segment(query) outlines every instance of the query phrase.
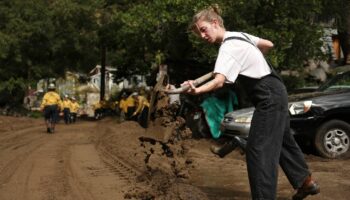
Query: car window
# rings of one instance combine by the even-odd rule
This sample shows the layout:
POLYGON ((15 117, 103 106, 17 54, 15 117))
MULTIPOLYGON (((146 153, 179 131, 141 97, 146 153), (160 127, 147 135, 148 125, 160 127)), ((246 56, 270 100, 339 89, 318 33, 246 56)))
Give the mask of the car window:
POLYGON ((346 73, 339 74, 335 76, 324 84, 317 90, 321 91, 326 91, 343 90, 349 90, 350 88, 350 72, 344 72, 346 73))

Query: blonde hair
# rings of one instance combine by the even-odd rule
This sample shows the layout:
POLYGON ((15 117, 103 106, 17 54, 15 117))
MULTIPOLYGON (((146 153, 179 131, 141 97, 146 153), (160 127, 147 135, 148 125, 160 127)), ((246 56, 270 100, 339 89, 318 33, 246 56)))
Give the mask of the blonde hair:
POLYGON ((188 27, 189 31, 195 31, 196 29, 196 24, 199 20, 203 20, 209 22, 210 22, 213 20, 217 20, 219 24, 220 27, 224 28, 224 23, 222 17, 219 15, 221 14, 221 10, 218 5, 219 4, 214 4, 200 11, 196 14, 193 16, 192 21, 188 27))

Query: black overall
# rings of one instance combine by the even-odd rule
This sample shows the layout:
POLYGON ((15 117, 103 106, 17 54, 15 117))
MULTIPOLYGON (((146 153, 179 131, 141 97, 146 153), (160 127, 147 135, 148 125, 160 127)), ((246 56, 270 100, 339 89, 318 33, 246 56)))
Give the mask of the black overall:
MULTIPOLYGON (((249 179, 251 190, 252 199, 257 200, 272 200, 276 199, 276 193, 278 174, 278 166, 280 165, 294 189, 301 187, 305 179, 310 173, 302 152, 290 132, 290 118, 288 110, 288 100, 286 88, 281 80, 271 66, 272 73, 260 79, 251 78, 240 74, 237 79, 247 92, 255 108, 251 124, 246 150, 246 159, 249 179)), ((236 37, 227 39, 238 39, 236 37)), ((246 41, 253 45, 250 41, 246 41)))

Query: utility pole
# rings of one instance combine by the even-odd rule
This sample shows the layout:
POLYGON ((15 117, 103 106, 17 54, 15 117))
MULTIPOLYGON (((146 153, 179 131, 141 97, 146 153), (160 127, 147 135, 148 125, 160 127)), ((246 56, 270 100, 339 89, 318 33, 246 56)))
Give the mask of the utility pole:
POLYGON ((100 88, 100 99, 101 101, 104 100, 105 96, 105 75, 106 69, 105 71, 106 63, 106 48, 104 44, 101 44, 101 67, 100 76, 101 74, 100 81, 101 79, 100 88))

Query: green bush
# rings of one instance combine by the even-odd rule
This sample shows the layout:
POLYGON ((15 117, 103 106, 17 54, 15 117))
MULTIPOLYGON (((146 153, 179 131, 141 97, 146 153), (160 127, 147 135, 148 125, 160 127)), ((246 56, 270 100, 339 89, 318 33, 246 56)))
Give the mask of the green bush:
POLYGON ((25 94, 25 90, 26 86, 24 82, 26 82, 21 78, 16 79, 14 78, 10 78, 9 80, 0 82, 0 107, 8 106, 11 107, 17 107, 22 104, 25 94))

